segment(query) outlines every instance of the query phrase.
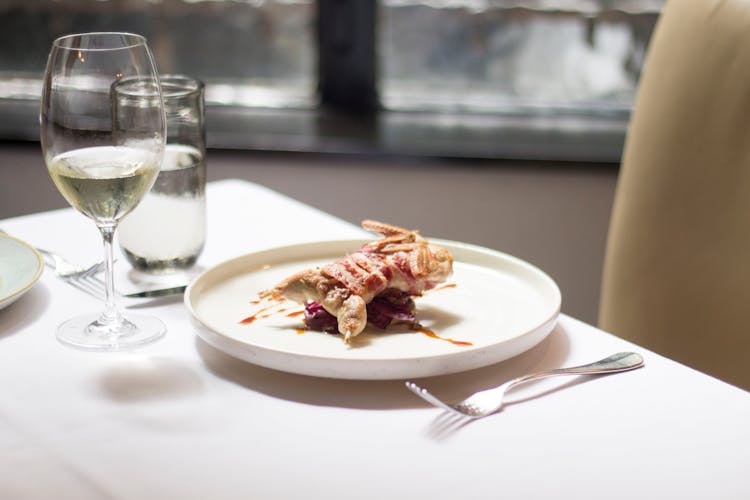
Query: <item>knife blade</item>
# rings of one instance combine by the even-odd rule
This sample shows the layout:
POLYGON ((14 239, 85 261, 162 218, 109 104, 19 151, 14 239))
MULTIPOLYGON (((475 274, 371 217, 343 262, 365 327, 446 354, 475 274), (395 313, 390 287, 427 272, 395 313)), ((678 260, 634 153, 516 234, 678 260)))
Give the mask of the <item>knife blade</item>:
POLYGON ((131 293, 123 294, 124 297, 131 298, 149 298, 166 296, 179 294, 184 292, 188 285, 182 285, 173 287, 159 289, 149 290, 131 293))

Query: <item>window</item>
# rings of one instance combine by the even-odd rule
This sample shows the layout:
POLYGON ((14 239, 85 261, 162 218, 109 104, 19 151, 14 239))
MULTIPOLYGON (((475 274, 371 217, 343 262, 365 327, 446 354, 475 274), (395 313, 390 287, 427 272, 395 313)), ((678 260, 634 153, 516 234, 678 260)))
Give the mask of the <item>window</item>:
POLYGON ((61 34, 86 31, 133 31, 147 36, 162 73, 187 73, 206 81, 208 140, 213 147, 397 153, 463 156, 595 160, 619 160, 625 128, 646 48, 663 0, 380 0, 97 0, 6 0, 0 7, 0 138, 36 140, 41 75, 52 39, 61 34))

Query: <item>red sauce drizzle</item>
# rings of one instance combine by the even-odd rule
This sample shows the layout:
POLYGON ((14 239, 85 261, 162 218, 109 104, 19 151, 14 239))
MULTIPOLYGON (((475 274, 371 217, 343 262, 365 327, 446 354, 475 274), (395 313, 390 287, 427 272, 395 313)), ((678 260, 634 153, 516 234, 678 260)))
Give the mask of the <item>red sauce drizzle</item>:
MULTIPOLYGON (((253 314, 241 320, 239 323, 245 325, 250 324, 259 319, 264 319, 277 314, 281 314, 286 312, 293 308, 284 308, 273 310, 283 304, 277 302, 261 308, 253 314)), ((421 333, 431 338, 446 341, 458 346, 473 346, 473 343, 440 336, 433 331, 418 325, 414 325, 414 331, 421 333)), ((430 290, 432 292, 444 289, 457 287, 456 283, 446 283, 430 290)), ((292 310, 285 317, 297 317, 304 314, 304 310, 292 310)), ((303 328, 301 329, 295 329, 296 334, 300 335, 309 332, 303 328)), ((262 303, 262 300, 254 300, 249 303, 256 305, 262 303)))
MULTIPOLYGON (((292 310, 297 308, 295 307, 283 307, 283 301, 282 301, 265 306, 259 309, 253 314, 241 320, 239 323, 245 325, 250 324, 259 319, 265 319, 278 314, 282 314, 291 311, 293 311, 285 315, 288 317, 295 317, 304 314, 304 310, 292 310)), ((251 301, 250 304, 257 304, 262 303, 262 301, 251 301)))
POLYGON ((454 283, 446 283, 441 285, 440 285, 430 290, 430 292, 433 292, 449 288, 456 288, 458 284, 454 283))
POLYGON ((278 307, 278 304, 272 304, 262 308, 257 311, 252 315, 242 319, 239 323, 244 325, 253 323, 256 319, 268 317, 269 315, 275 313, 266 314, 262 315, 260 314, 265 313, 271 309, 278 307))
POLYGON ((438 335, 433 331, 423 327, 417 327, 416 331, 425 335, 431 338, 442 340, 449 342, 455 345, 462 346, 471 346, 474 344, 466 341, 462 341, 451 339, 453 338, 442 337, 438 335))

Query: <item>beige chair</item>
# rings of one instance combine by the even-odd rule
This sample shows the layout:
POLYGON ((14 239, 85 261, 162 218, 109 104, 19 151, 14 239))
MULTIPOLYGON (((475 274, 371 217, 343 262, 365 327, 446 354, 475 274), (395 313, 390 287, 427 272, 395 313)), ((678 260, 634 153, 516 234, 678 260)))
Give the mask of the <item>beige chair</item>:
POLYGON ((750 0, 668 0, 653 36, 639 87, 622 161, 607 244, 601 296, 599 326, 603 329, 750 391, 750 0))

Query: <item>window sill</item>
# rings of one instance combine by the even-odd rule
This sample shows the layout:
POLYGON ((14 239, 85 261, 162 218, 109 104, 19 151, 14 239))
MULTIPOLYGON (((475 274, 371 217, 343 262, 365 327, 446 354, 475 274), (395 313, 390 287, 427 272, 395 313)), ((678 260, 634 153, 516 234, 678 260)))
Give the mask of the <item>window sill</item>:
MULTIPOLYGON (((352 116, 311 110, 244 108, 208 105, 206 113, 208 146, 212 148, 332 153, 407 155, 448 157, 599 162, 619 162, 624 141, 628 118, 624 113, 610 116, 586 116, 562 113, 553 114, 513 115, 383 111, 372 116, 352 116)), ((38 101, 22 99, 1 99, 0 104, 0 137, 10 140, 38 141, 38 101)))

